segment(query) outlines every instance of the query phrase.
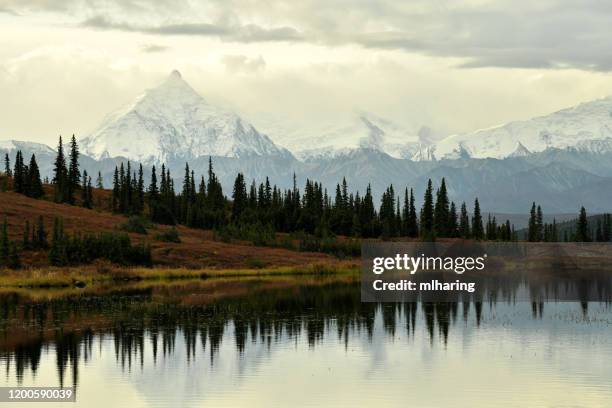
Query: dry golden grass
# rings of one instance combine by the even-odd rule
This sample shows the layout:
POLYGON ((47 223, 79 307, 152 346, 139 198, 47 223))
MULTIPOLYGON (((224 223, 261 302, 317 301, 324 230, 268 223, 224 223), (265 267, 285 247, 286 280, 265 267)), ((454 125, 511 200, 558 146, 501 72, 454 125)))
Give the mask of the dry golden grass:
POLYGON ((28 287, 33 288, 84 287, 104 285, 113 282, 144 281, 166 281, 192 279, 276 276, 319 275, 337 275, 345 273, 354 273, 359 269, 356 262, 338 262, 334 264, 323 264, 317 263, 298 266, 282 266, 258 269, 240 268, 215 269, 168 268, 130 268, 118 267, 106 264, 100 264, 83 267, 63 268, 51 267, 16 270, 0 270, 0 288, 28 287))

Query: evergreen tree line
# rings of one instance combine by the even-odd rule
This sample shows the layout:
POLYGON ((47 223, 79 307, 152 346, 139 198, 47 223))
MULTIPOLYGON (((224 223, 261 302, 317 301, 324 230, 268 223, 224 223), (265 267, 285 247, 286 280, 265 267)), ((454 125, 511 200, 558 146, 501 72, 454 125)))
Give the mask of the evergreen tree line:
POLYGON ((320 182, 307 180, 303 192, 297 188, 295 174, 293 187, 285 190, 271 184, 268 178, 258 185, 253 180, 248 187, 243 173, 238 174, 234 182, 231 200, 226 198, 209 158, 208 178, 201 177, 198 184, 194 173, 186 163, 181 191, 177 194, 171 172, 163 164, 159 175, 153 166, 148 189, 144 190, 142 165, 137 172, 133 171, 130 163, 116 167, 113 179, 112 204, 113 211, 130 215, 147 213, 151 220, 158 223, 173 224, 178 223, 197 228, 224 229, 233 226, 232 230, 245 231, 244 226, 257 226, 252 231, 294 232, 301 231, 321 237, 332 235, 342 235, 367 238, 380 237, 386 238, 407 237, 430 239, 437 237, 458 237, 478 239, 509 240, 516 239, 516 233, 508 221, 498 226, 495 218, 489 220, 485 231, 477 198, 474 203, 472 218, 468 215, 467 206, 463 202, 458 212, 456 203, 449 201, 445 179, 435 193, 430 179, 420 211, 416 209, 414 190, 406 188, 403 192, 403 201, 396 195, 393 185, 389 186, 382 196, 380 206, 376 209, 370 185, 364 194, 349 192, 346 180, 336 186, 333 200, 320 182))
MULTIPOLYGON (((8 152, 5 156, 5 174, 13 180, 12 187, 13 191, 34 198, 41 198, 44 194, 39 168, 34 154, 33 153, 27 166, 24 161, 22 152, 20 150, 16 153, 14 169, 11 170, 8 152)), ((8 189, 8 183, 3 189, 8 189)))
POLYGON ((526 238, 528 242, 558 242, 562 241, 569 242, 608 242, 612 240, 612 215, 605 213, 597 220, 595 229, 589 223, 587 213, 585 208, 581 207, 578 217, 573 221, 574 227, 570 228, 565 227, 561 229, 554 218, 551 224, 543 222, 543 213, 541 207, 534 202, 531 209, 526 238))
POLYGON ((43 217, 39 216, 37 222, 31 224, 26 219, 21 245, 16 241, 10 241, 8 231, 8 221, 5 215, 0 232, 0 268, 7 268, 16 269, 21 268, 20 251, 27 250, 49 250, 48 256, 50 264, 54 266, 62 266, 86 264, 98 259, 105 259, 111 262, 122 265, 137 265, 152 266, 151 246, 145 244, 133 245, 128 235, 124 233, 113 232, 94 234, 82 234, 77 232, 71 235, 64 233, 63 222, 62 218, 55 218, 51 243, 48 242, 43 217))
POLYGON ((137 172, 132 170, 130 161, 125 167, 122 162, 115 170, 113 179, 112 200, 112 211, 130 215, 139 215, 145 213, 145 206, 148 211, 148 215, 153 222, 173 225, 178 223, 197 228, 217 228, 226 224, 229 217, 229 203, 223 194, 222 187, 213 169, 212 160, 209 160, 208 180, 202 176, 196 189, 196 181, 194 172, 186 164, 181 193, 176 194, 174 182, 169 169, 162 165, 159 174, 159 184, 156 166, 152 167, 149 185, 145 192, 142 164, 137 172))
POLYGON ((491 222, 490 234, 485 235, 479 204, 475 199, 473 214, 470 220, 466 204, 462 202, 460 214, 455 203, 449 200, 445 180, 442 179, 440 187, 434 193, 432 181, 429 180, 421 209, 417 211, 413 189, 404 188, 403 199, 396 195, 393 185, 389 186, 382 195, 379 209, 375 208, 370 185, 364 195, 349 193, 346 179, 336 186, 333 201, 320 183, 307 180, 303 196, 294 183, 293 188, 283 191, 275 186, 270 187, 268 179, 257 188, 253 182, 247 194, 243 175, 239 174, 234 184, 231 221, 237 223, 267 222, 272 224, 275 230, 285 232, 302 231, 319 236, 329 233, 349 236, 369 238, 380 237, 384 239, 398 237, 433 239, 437 237, 461 237, 465 238, 511 240, 515 235, 508 222, 498 227, 491 222), (505 233, 506 227, 513 233, 505 233))
MULTIPOLYGON (((498 223, 495 217, 488 216, 487 222, 483 223, 479 202, 475 199, 470 217, 465 201, 459 206, 449 200, 445 178, 441 180, 440 187, 434 191, 432 181, 428 181, 421 208, 416 209, 413 189, 405 188, 401 198, 391 185, 383 192, 379 208, 375 206, 370 185, 364 194, 349 192, 346 180, 336 185, 333 199, 319 182, 307 180, 303 192, 298 189, 294 178, 293 187, 285 190, 271 184, 268 178, 258 185, 253 181, 247 186, 244 175, 239 173, 235 179, 231 200, 226 198, 209 158, 208 178, 202 176, 198 183, 194 173, 186 162, 181 191, 177 194, 170 170, 163 165, 158 173, 154 165, 151 172, 149 185, 145 188, 142 164, 135 170, 129 161, 114 168, 111 211, 129 215, 146 215, 154 222, 173 225, 178 223, 197 228, 218 229, 233 226, 235 230, 244 230, 243 226, 256 226, 255 231, 294 232, 300 231, 322 237, 336 234, 364 238, 381 238, 407 237, 429 239, 440 237, 459 237, 468 239, 509 241, 517 239, 517 233, 509 221, 498 223)), ((66 157, 61 135, 59 140, 52 182, 55 202, 75 204, 75 193, 80 189, 82 205, 90 209, 93 205, 92 179, 85 171, 79 172, 79 147, 73 134, 66 157)), ((22 152, 18 150, 13 171, 7 154, 5 158, 5 174, 12 178, 14 191, 37 198, 44 194, 36 159, 33 154, 28 165, 24 163, 22 152)), ((576 222, 576 229, 570 233, 564 231, 563 241, 609 241, 612 229, 610 215, 604 215, 594 230, 590 227, 583 207, 576 222)), ((556 221, 544 224, 541 207, 533 202, 526 239, 531 242, 553 242, 562 240, 556 221)), ((103 188, 102 176, 99 172, 95 186, 103 188)))
POLYGON ((0 234, 0 268, 6 267, 13 269, 17 269, 21 267, 20 250, 35 250, 48 248, 47 237, 42 216, 38 218, 37 223, 33 223, 30 229, 30 222, 26 220, 23 236, 23 240, 20 247, 17 241, 10 241, 8 234, 8 221, 5 214, 2 227, 0 234))
MULTIPOLYGON (((70 150, 68 160, 66 160, 62 138, 59 138, 58 151, 54 164, 53 177, 50 183, 54 186, 53 197, 55 202, 74 204, 76 192, 80 189, 82 205, 87 208, 92 208, 93 202, 93 191, 91 179, 85 170, 81 176, 79 169, 79 154, 78 145, 73 134, 70 144, 70 150)), ((5 175, 12 180, 12 189, 16 192, 34 198, 40 198, 44 196, 43 186, 38 165, 34 153, 30 159, 29 164, 25 164, 22 152, 18 149, 15 159, 14 169, 12 171, 8 154, 5 154, 5 175)), ((99 187, 102 187, 100 172, 98 178, 99 187)), ((8 183, 3 188, 8 190, 8 183)))
POLYGON ((30 223, 27 219, 25 223, 23 235, 22 248, 24 250, 34 250, 47 249, 48 247, 47 233, 45 229, 43 218, 42 216, 39 216, 36 223, 32 223, 30 228, 30 223))
POLYGON ((128 160, 126 168, 121 162, 120 168, 115 167, 113 179, 113 186, 111 203, 112 211, 125 214, 141 214, 144 209, 145 197, 142 165, 139 166, 138 175, 132 169, 131 164, 128 160))
MULTIPOLYGON (((65 155, 63 141, 61 135, 59 139, 56 158, 54 163, 53 176, 51 183, 54 188, 54 202, 63 203, 75 204, 75 192, 81 188, 81 175, 79 169, 79 150, 74 134, 71 139, 68 159, 65 155)), ((83 181, 86 186, 91 181, 86 177, 83 181)))

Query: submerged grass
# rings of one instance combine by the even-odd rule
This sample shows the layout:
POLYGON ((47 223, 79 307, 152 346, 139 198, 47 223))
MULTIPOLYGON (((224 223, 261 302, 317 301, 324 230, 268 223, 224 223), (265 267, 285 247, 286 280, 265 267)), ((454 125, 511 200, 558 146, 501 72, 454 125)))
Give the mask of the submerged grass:
POLYGON ((26 269, 17 271, 7 270, 0 270, 0 288, 47 288, 82 287, 120 282, 143 280, 158 281, 168 281, 184 279, 230 278, 241 277, 310 275, 329 275, 352 274, 358 270, 358 265, 353 262, 338 262, 331 264, 313 264, 300 266, 255 268, 221 269, 156 268, 123 268, 108 266, 95 266, 67 268, 52 268, 26 269))

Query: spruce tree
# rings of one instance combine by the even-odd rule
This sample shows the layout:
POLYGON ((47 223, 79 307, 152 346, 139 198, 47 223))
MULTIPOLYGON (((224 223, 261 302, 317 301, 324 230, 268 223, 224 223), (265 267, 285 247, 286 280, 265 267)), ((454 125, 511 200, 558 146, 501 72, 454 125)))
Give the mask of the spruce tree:
POLYGON ((114 212, 118 212, 120 208, 121 194, 121 188, 118 169, 117 166, 115 166, 113 178, 113 184, 111 204, 112 210, 114 212))
POLYGON ((89 178, 88 176, 86 185, 89 208, 91 208, 93 204, 93 193, 92 180, 90 176, 89 178))
POLYGON ((551 242, 557 242, 559 241, 558 230, 555 217, 554 219, 553 217, 553 222, 551 226, 551 242))
POLYGON ((5 175, 9 177, 12 177, 12 172, 10 166, 10 161, 9 154, 7 153, 5 153, 5 175))
POLYGON ((576 231, 575 240, 578 242, 587 242, 591 241, 589 230, 587 215, 585 208, 581 206, 579 217, 577 221, 576 227, 576 231))
POLYGON ((246 188, 246 184, 242 173, 238 173, 234 183, 232 198, 232 221, 236 222, 240 221, 243 214, 246 209, 248 204, 247 200, 248 200, 246 188))
MULTIPOLYGON (((210 211, 216 212, 223 209, 225 201, 223 194, 221 185, 213 169, 212 157, 209 157, 208 179, 207 192, 207 206, 210 211)), ((268 206, 270 199, 270 189, 269 180, 266 178, 266 186, 264 187, 263 196, 266 207, 268 206)))
POLYGON ((416 210, 414 193, 412 187, 410 190, 409 214, 408 227, 408 236, 415 238, 419 236, 419 227, 417 219, 417 214, 416 210))
POLYGON ((538 241, 537 223, 536 206, 535 202, 533 202, 531 207, 529 220, 528 225, 528 232, 527 237, 529 242, 534 242, 538 241))
POLYGON ((478 240, 482 240, 484 237, 484 231, 481 213, 480 212, 480 206, 477 197, 475 200, 472 221, 472 229, 471 234, 474 239, 478 240))
POLYGON ((542 241, 544 237, 544 233, 543 228, 544 225, 543 220, 543 214, 540 205, 537 206, 536 215, 536 240, 538 241, 542 241))
POLYGON ((410 211, 409 196, 408 189, 406 186, 404 193, 402 212, 401 232, 400 233, 401 236, 409 236, 409 221, 410 211))
POLYGON ((137 213, 140 214, 143 212, 144 208, 145 197, 144 186, 144 175, 143 168, 142 164, 139 164, 138 176, 137 187, 136 201, 137 205, 136 204, 137 213))
POLYGON ((54 165, 54 175, 52 181, 53 186, 54 184, 54 198, 55 202, 64 202, 68 200, 67 193, 67 187, 68 181, 66 165, 66 161, 63 149, 62 137, 60 135, 58 144, 57 153, 54 165))
POLYGON ((486 231, 486 239, 489 240, 493 241, 497 240, 497 224, 495 216, 491 217, 490 212, 488 215, 488 219, 486 231))
POLYGON ((158 204, 159 196, 159 192, 157 184, 157 179, 156 170, 155 166, 152 166, 151 177, 150 183, 148 189, 148 195, 147 193, 149 211, 151 219, 156 221, 156 209, 158 204))
POLYGON ((28 168, 28 184, 27 182, 28 190, 27 195, 34 198, 39 198, 43 196, 44 192, 41 179, 39 170, 35 155, 32 154, 28 168))
POLYGON ((119 190, 120 188, 119 197, 119 213, 126 213, 127 195, 128 191, 124 164, 121 162, 119 168, 119 190))
POLYGON ((87 171, 85 170, 83 171, 81 191, 82 206, 86 208, 92 208, 92 202, 91 179, 88 175, 87 171))
POLYGON ((422 237, 426 239, 430 239, 435 236, 434 227, 434 215, 433 192, 432 182, 429 178, 426 191, 424 197, 424 201, 423 205, 421 209, 420 220, 420 232, 422 237))
POLYGON ((16 154, 15 161, 13 183, 13 190, 18 193, 22 194, 26 194, 25 185, 25 180, 26 176, 24 166, 23 158, 22 154, 19 149, 16 154))
POLYGON ((79 152, 78 147, 75 136, 73 133, 71 140, 70 146, 69 163, 67 171, 68 184, 67 187, 67 196, 66 201, 72 204, 74 203, 74 192, 80 188, 81 176, 79 168, 79 152))
POLYGON ((447 229, 448 236, 452 237, 456 237, 458 232, 458 217, 455 203, 451 202, 450 208, 449 211, 449 215, 447 229))
POLYGON ((186 219, 186 215, 190 206, 190 200, 191 192, 190 194, 191 184, 191 173, 187 162, 185 165, 185 171, 183 180, 183 184, 181 198, 181 217, 184 221, 186 219))
MULTIPOLYGON (((376 214, 373 202, 373 199, 370 185, 368 185, 360 207, 360 215, 359 213, 360 221, 359 223, 362 230, 362 235, 367 238, 375 236, 377 232, 376 219, 376 214)), ((304 200, 306 205, 311 206, 310 201, 310 197, 307 181, 307 187, 305 193, 304 200)), ((315 213, 313 209, 313 215, 315 213)))
POLYGON ((396 207, 395 200, 395 196, 393 187, 391 184, 382 195, 379 216, 382 227, 383 239, 387 239, 397 235, 396 207))
MULTIPOLYGON (((400 209, 400 200, 399 196, 397 196, 396 201, 396 207, 395 222, 395 226, 394 230, 395 236, 399 236, 401 231, 401 227, 402 221, 400 209)), ((352 211, 352 205, 351 207, 351 211, 349 211, 349 215, 352 211)))
POLYGON ((467 239, 471 238, 470 227, 470 223, 469 216, 467 210, 466 204, 464 201, 461 206, 460 212, 459 225, 459 234, 462 238, 467 239))
POLYGON ((100 171, 98 171, 98 173, 96 181, 96 188, 101 190, 104 189, 103 178, 100 171))
POLYGON ((131 164, 128 159, 127 164, 125 169, 121 165, 120 172, 120 178, 122 181, 122 202, 121 206, 122 208, 121 212, 124 213, 129 214, 132 212, 133 190, 132 185, 131 164))
POLYGON ((446 186, 445 180, 446 179, 442 178, 440 187, 437 192, 437 194, 434 212, 435 232, 436 236, 444 237, 448 236, 449 210, 449 201, 446 186))

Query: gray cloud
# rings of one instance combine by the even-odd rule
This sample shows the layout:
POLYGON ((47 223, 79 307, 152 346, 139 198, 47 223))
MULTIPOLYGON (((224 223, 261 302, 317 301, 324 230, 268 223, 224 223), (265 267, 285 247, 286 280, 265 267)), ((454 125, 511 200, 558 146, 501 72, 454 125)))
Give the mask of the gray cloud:
POLYGON ((282 0, 210 0, 206 2, 159 0, 145 3, 138 0, 70 0, 62 1, 40 0, 0 0, 0 7, 18 11, 25 10, 61 11, 72 15, 83 27, 108 30, 117 30, 162 35, 206 36, 219 38, 225 41, 245 42, 302 41, 332 47, 349 44, 356 44, 369 49, 397 50, 434 56, 462 58, 461 67, 575 68, 604 71, 612 70, 612 55, 609 51, 609 41, 612 36, 612 3, 607 0, 550 0, 535 2, 531 0, 413 0, 406 2, 391 0, 304 0, 297 2, 282 0))
POLYGON ((298 31, 291 27, 279 27, 267 28, 252 24, 240 25, 242 24, 220 22, 216 23, 191 23, 169 24, 154 26, 142 26, 119 22, 112 21, 103 16, 95 16, 84 21, 81 25, 85 27, 108 30, 116 30, 147 33, 150 34, 167 35, 211 36, 220 38, 227 41, 250 42, 289 41, 301 41, 302 37, 298 31))
POLYGON ((188 6, 190 0, 155 0, 151 1, 131 0, 0 0, 0 7, 7 7, 14 10, 32 12, 61 12, 76 13, 80 11, 92 11, 102 9, 112 9, 124 12, 134 12, 147 13, 153 10, 163 11, 165 13, 171 12, 188 6))
POLYGON ((20 14, 11 9, 2 7, 0 7, 0 14, 8 14, 14 16, 19 16, 20 14))

